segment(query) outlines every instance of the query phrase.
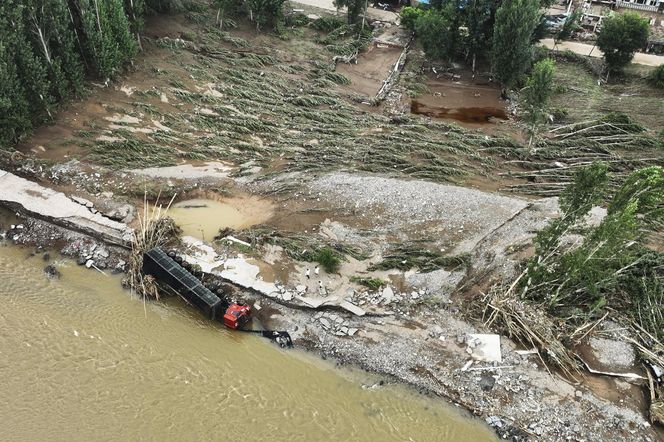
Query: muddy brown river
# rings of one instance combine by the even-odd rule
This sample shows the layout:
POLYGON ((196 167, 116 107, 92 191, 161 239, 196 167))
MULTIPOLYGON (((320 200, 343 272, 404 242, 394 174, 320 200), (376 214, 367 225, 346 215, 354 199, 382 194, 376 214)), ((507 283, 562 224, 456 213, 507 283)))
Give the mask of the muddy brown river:
POLYGON ((479 441, 495 439, 482 423, 465 416, 440 400, 419 395, 405 386, 393 385, 367 389, 380 379, 363 372, 334 368, 331 363, 297 350, 285 351, 258 337, 232 332, 204 319, 177 300, 144 304, 121 289, 118 278, 91 271, 59 258, 54 261, 62 274, 60 280, 48 280, 43 273, 44 262, 40 256, 29 257, 27 249, 2 246, 0 252, 0 441, 176 440, 181 441, 223 440, 276 441, 479 441))

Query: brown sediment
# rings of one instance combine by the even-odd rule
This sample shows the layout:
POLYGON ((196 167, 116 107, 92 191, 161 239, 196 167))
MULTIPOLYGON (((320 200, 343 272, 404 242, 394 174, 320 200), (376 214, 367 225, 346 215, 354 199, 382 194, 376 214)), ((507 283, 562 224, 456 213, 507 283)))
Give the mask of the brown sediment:
POLYGON ((504 108, 494 107, 466 107, 450 108, 427 105, 417 100, 412 100, 411 105, 411 112, 415 114, 424 115, 436 118, 445 118, 452 119, 467 123, 488 123, 495 118, 503 120, 507 120, 507 115, 504 108))

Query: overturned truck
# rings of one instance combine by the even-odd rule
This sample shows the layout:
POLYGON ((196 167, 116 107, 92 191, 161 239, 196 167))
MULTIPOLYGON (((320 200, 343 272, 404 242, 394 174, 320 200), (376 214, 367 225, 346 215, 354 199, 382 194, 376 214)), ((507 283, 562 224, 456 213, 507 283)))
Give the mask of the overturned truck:
POLYGON ((251 319, 251 306, 244 304, 233 303, 224 296, 220 296, 214 293, 209 289, 187 269, 186 261, 182 260, 174 251, 166 252, 157 246, 144 254, 142 271, 146 274, 152 275, 160 285, 164 285, 174 291, 188 302, 196 307, 209 319, 220 321, 227 327, 234 330, 259 334, 273 340, 283 347, 292 347, 292 340, 288 332, 283 331, 243 329, 251 319))

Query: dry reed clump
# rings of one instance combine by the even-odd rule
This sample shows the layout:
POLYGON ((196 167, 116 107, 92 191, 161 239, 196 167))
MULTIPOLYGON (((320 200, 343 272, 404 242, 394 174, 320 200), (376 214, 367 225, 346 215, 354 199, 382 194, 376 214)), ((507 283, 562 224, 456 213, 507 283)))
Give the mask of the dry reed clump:
POLYGON ((154 278, 150 275, 146 275, 142 273, 144 253, 157 246, 163 246, 172 241, 180 235, 180 229, 171 218, 164 216, 174 199, 174 195, 164 210, 159 204, 152 206, 148 204, 146 192, 144 199, 144 210, 142 216, 139 212, 139 219, 140 227, 134 231, 131 254, 128 265, 128 273, 123 283, 144 300, 150 298, 159 299, 159 293, 154 278))
POLYGON ((481 317, 485 326, 489 328, 493 327, 503 331, 511 338, 530 348, 538 349, 538 355, 545 366, 553 365, 571 378, 579 373, 579 364, 569 347, 566 337, 567 327, 560 321, 546 314, 545 310, 536 305, 527 303, 520 300, 512 292, 514 285, 506 291, 502 286, 494 285, 479 303, 475 303, 474 313, 481 317))

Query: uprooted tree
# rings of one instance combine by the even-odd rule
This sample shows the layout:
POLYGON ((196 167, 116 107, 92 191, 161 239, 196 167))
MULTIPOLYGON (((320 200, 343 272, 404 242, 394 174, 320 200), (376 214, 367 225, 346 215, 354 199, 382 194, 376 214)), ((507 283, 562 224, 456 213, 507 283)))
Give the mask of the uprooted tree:
POLYGON ((629 338, 649 360, 664 365, 664 254, 649 247, 653 232, 662 228, 664 217, 664 168, 655 166, 638 170, 630 174, 616 191, 612 193, 607 164, 595 163, 577 171, 574 182, 567 187, 560 197, 561 216, 552 222, 535 237, 535 255, 526 262, 524 270, 507 290, 495 285, 486 299, 486 308, 483 314, 487 325, 498 325, 510 335, 528 345, 538 348, 541 356, 570 376, 578 369, 578 360, 572 350, 574 344, 608 314, 629 328, 635 338, 629 338), (587 216, 591 209, 606 202, 610 192, 606 215, 599 223, 589 227, 587 216))

